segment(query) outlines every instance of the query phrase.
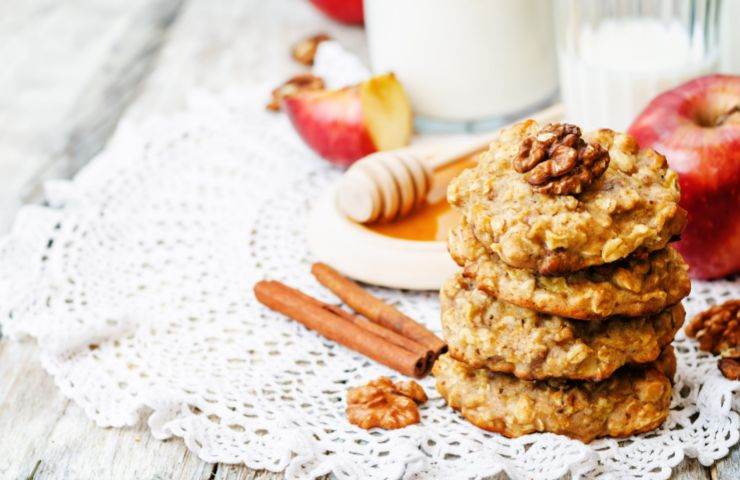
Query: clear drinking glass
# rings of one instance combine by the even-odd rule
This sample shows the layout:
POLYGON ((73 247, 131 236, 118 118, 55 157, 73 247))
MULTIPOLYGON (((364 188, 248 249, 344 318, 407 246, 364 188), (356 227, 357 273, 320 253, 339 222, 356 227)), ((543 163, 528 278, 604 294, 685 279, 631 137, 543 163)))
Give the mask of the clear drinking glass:
POLYGON ((561 93, 566 111, 566 118, 588 130, 605 127, 623 131, 656 95, 685 81, 717 70, 719 59, 719 0, 557 0, 555 18, 561 93))

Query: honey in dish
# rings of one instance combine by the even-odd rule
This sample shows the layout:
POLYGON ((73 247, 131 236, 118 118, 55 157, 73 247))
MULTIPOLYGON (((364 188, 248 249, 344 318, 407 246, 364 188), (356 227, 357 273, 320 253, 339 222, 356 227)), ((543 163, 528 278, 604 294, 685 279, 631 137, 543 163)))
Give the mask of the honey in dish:
POLYGON ((459 213, 453 210, 447 202, 446 197, 446 189, 449 182, 463 170, 474 166, 476 156, 470 156, 434 171, 432 181, 432 187, 427 197, 427 201, 404 217, 386 223, 378 222, 365 226, 371 230, 383 235, 400 239, 419 241, 445 241, 450 228, 457 224, 459 220, 459 213))

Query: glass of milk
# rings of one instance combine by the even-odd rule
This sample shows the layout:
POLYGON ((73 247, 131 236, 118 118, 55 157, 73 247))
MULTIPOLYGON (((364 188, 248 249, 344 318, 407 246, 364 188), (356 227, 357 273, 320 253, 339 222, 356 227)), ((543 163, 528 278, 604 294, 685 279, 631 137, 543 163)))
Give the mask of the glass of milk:
POLYGON ((740 74, 740 0, 726 0, 722 2, 720 30, 721 29, 720 41, 721 55, 721 63, 720 67, 722 72, 736 75, 740 74))
POLYGON ((555 18, 558 43, 558 58, 561 93, 565 107, 567 119, 589 130, 605 127, 625 131, 635 118, 656 95, 685 81, 717 70, 719 59, 718 40, 719 0, 606 0, 602 1, 580 0, 557 0, 555 18))
POLYGON ((557 90, 557 77, 551 2, 535 0, 364 0, 364 12, 371 66, 375 73, 394 72, 406 89, 417 117, 417 127, 423 131, 457 131, 490 129, 506 121, 545 106, 551 102, 557 90))

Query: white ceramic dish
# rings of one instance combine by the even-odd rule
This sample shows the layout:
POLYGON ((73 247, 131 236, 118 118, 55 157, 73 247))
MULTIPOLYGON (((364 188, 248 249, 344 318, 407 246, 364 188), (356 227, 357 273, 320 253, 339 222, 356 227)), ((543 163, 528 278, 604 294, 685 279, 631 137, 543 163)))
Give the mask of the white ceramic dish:
POLYGON ((310 215, 307 232, 309 247, 316 259, 330 265, 347 276, 362 282, 385 287, 415 290, 438 290, 444 281, 460 268, 449 257, 445 241, 413 241, 393 238, 376 233, 346 218, 339 210, 337 204, 337 184, 335 184, 319 198, 310 215))

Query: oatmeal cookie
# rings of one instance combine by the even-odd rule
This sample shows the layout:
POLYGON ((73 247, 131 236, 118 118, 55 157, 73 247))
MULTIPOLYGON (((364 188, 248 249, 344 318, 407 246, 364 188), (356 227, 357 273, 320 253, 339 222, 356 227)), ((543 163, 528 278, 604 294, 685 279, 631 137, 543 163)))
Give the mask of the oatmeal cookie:
MULTIPOLYGON (((536 136, 543 127, 529 119, 504 130, 474 168, 466 170, 452 181, 448 189, 448 200, 469 222, 483 245, 509 266, 534 271, 544 275, 557 275, 619 260, 635 252, 649 252, 661 249, 682 231, 686 221, 686 212, 678 204, 680 195, 677 174, 668 168, 665 157, 649 149, 640 150, 633 137, 609 130, 600 130, 583 136, 584 145, 608 152, 609 162, 605 172, 598 176, 593 175, 572 195, 544 191, 542 185, 532 185, 530 175, 536 168, 523 174, 517 171, 514 166, 524 142, 536 136)), ((552 175, 562 174, 558 169, 553 167, 548 170, 552 175)))
POLYGON ((588 382, 561 380, 535 381, 522 380, 509 375, 470 367, 446 354, 438 359, 433 369, 437 389, 451 407, 459 411, 468 421, 483 429, 500 433, 508 437, 516 437, 535 432, 549 432, 561 434, 587 442, 599 437, 623 437, 657 428, 668 415, 672 390, 671 379, 675 371, 675 356, 669 346, 657 361, 642 367, 625 367, 603 382, 588 382))
POLYGON ((585 322, 540 313, 502 301, 476 288, 474 284, 459 274, 447 281, 440 293, 443 331, 452 357, 473 367, 511 374, 523 379, 561 378, 598 381, 605 379, 625 364, 652 362, 659 356, 663 348, 670 343, 683 322, 685 315, 683 307, 679 304, 655 315, 646 317, 615 317, 600 321, 585 322))
POLYGON ((512 268, 486 250, 473 234, 466 222, 462 221, 457 227, 451 229, 448 241, 448 248, 454 260, 464 268, 463 276, 475 280, 477 287, 507 302, 538 311, 575 319, 592 320, 616 315, 639 316, 654 314, 678 302, 690 292, 690 283, 687 266, 678 252, 670 247, 643 257, 634 255, 615 263, 597 266, 558 277, 545 276, 525 269, 512 268))

